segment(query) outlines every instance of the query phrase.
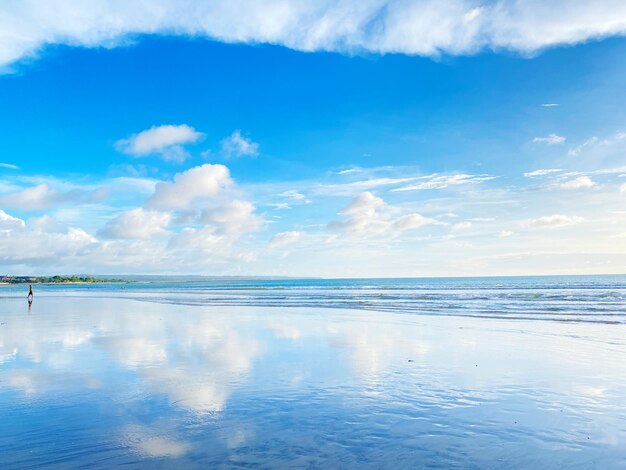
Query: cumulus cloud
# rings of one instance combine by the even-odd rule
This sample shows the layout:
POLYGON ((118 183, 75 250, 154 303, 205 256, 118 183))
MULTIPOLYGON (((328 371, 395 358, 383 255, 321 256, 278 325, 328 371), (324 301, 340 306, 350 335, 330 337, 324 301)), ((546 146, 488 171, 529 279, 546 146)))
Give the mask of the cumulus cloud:
POLYGON ((268 248, 277 248, 286 246, 295 243, 300 240, 303 232, 295 231, 288 231, 279 233, 278 233, 271 238, 268 244, 268 248))
POLYGON ((346 218, 331 221, 328 225, 328 229, 353 237, 395 237, 406 231, 417 229, 434 221, 416 213, 407 214, 399 217, 395 216, 397 209, 386 204, 384 200, 369 192, 363 192, 351 200, 339 213, 346 218))
MULTIPOLYGON (((84 208, 69 207, 56 210, 55 219, 46 214, 25 221, 0 210, 0 262, 7 266, 70 266, 85 273, 85 266, 135 268, 140 272, 149 269, 174 271, 179 266, 189 269, 202 270, 234 260, 250 261, 253 257, 252 251, 237 245, 243 235, 261 230, 266 224, 265 218, 257 213, 253 203, 245 199, 224 165, 204 164, 176 174, 171 181, 151 182, 147 185, 123 184, 114 187, 136 192, 135 196, 146 197, 144 204, 124 211, 104 205, 84 208), (114 216, 97 230, 93 225, 93 215, 110 214, 114 216), (90 222, 87 231, 73 226, 82 220, 90 222)), ((34 187, 0 196, 0 203, 24 210, 40 209, 64 202, 81 204, 94 201, 101 192, 75 189, 68 191, 58 191, 45 182, 34 187)))
POLYGON ((223 154, 228 157, 233 157, 250 156, 254 157, 258 156, 258 143, 256 143, 242 135, 240 130, 235 130, 232 134, 221 142, 221 149, 223 154))
POLYGON ((237 259, 251 259, 250 253, 233 250, 235 243, 245 234, 261 230, 265 224, 265 219, 257 214, 254 204, 241 198, 227 168, 223 165, 204 164, 176 174, 172 182, 160 182, 155 187, 154 193, 146 202, 144 208, 139 211, 148 221, 135 225, 132 217, 127 220, 114 220, 109 227, 105 227, 102 235, 111 235, 119 232, 131 234, 136 238, 151 237, 165 233, 165 226, 169 225, 167 233, 171 235, 167 243, 167 249, 186 259, 190 262, 209 261, 233 257, 237 259))
MULTIPOLYGON (((155 187, 154 193, 146 202, 140 213, 149 220, 136 226, 129 216, 128 224, 122 224, 125 220, 115 220, 110 227, 105 227, 103 234, 109 234, 115 229, 124 233, 131 232, 138 238, 163 233, 166 225, 175 226, 167 245, 168 249, 187 253, 191 258, 196 250, 213 258, 226 258, 234 254, 232 249, 236 241, 244 234, 258 231, 265 225, 265 219, 256 213, 256 207, 249 201, 240 199, 234 183, 226 166, 217 164, 204 164, 174 175, 174 182, 160 182, 155 187), (141 226, 149 227, 142 231, 141 226)), ((242 252, 235 255, 240 258, 249 256, 242 252)))
POLYGON ((495 176, 483 175, 460 174, 446 175, 439 175, 435 174, 424 177, 416 178, 424 180, 418 183, 393 189, 392 191, 396 192, 422 190, 439 189, 444 189, 451 186, 470 184, 479 184, 483 182, 495 179, 495 176))
POLYGON ((239 253, 232 253, 232 249, 233 245, 236 240, 232 239, 225 235, 216 233, 215 227, 210 226, 200 228, 190 227, 184 228, 170 238, 167 246, 168 250, 172 250, 177 252, 177 259, 181 260, 186 259, 190 261, 197 260, 198 254, 201 254, 206 258, 202 261, 214 261, 220 259, 226 259, 230 258, 245 259, 247 254, 239 253))
POLYGON ((523 173, 525 177, 529 177, 544 176, 549 174, 561 172, 563 170, 559 169, 540 169, 532 171, 523 173))
POLYGON ((543 143, 549 145, 554 145, 563 143, 567 140, 564 136, 561 136, 556 134, 549 134, 548 136, 542 137, 537 137, 533 138, 532 142, 535 143, 543 143))
POLYGON ((238 234, 257 231, 263 226, 264 222, 263 218, 255 214, 255 206, 249 201, 234 200, 219 206, 210 208, 203 210, 198 220, 202 224, 212 226, 217 234, 233 235, 238 234))
POLYGON ((12 216, 1 210, 0 211, 0 231, 5 230, 9 230, 20 229, 25 227, 25 222, 21 219, 12 216))
POLYGON ((219 164, 205 164, 174 175, 174 182, 161 182, 156 185, 154 195, 146 201, 147 208, 166 209, 185 209, 201 200, 215 195, 233 184, 228 168, 219 164))
POLYGON ((196 142, 204 135, 191 127, 183 123, 182 125, 168 125, 154 126, 148 129, 116 142, 115 147, 122 152, 135 157, 144 157, 150 155, 157 154, 166 160, 180 162, 185 160, 189 156, 188 152, 184 149, 183 145, 196 142))
POLYGON ((61 258, 67 259, 86 256, 90 255, 97 241, 95 238, 80 228, 71 228, 53 232, 46 232, 36 225, 27 224, 22 220, 0 210, 0 263, 5 265, 18 264, 35 264, 40 265, 57 264, 61 258))
POLYGON ((78 3, 61 0, 33 0, 22 2, 5 2, 0 9, 0 67, 28 57, 33 57, 47 45, 58 44, 87 47, 114 47, 144 35, 163 34, 205 37, 231 43, 270 43, 304 51, 366 52, 379 54, 398 53, 436 57, 442 54, 473 54, 485 49, 507 49, 529 54, 551 46, 577 43, 626 33, 626 4, 613 0, 599 0, 593 3, 577 0, 556 0, 548 3, 531 0, 484 2, 473 0, 411 0, 400 2, 389 0, 304 1, 290 0, 272 0, 265 2, 220 0, 209 2, 197 0, 155 0, 135 2, 115 2, 100 0, 78 3))
POLYGON ((104 188, 99 188, 93 191, 87 191, 78 189, 74 189, 64 192, 55 189, 45 182, 35 186, 6 194, 0 195, 0 204, 6 207, 24 210, 39 210, 49 208, 63 203, 84 204, 95 203, 100 202, 107 197, 108 191, 104 188))
POLYGON ((574 189, 589 188, 595 186, 595 182, 591 178, 587 176, 579 176, 579 177, 568 180, 561 183, 557 186, 561 189, 574 189))
POLYGON ((374 215, 377 209, 385 205, 384 201, 370 192, 363 192, 351 200, 349 204, 344 207, 339 213, 346 215, 358 215, 360 214, 370 216, 374 215))
POLYGON ((566 215, 554 214, 555 215, 545 216, 541 217, 527 221, 526 225, 537 228, 557 228, 577 224, 583 222, 584 218, 577 216, 570 216, 566 215))
POLYGON ((165 212, 145 210, 141 208, 137 208, 122 213, 114 219, 108 222, 97 234, 105 238, 122 239, 149 239, 156 235, 162 235, 167 233, 165 227, 171 222, 171 215, 165 212))

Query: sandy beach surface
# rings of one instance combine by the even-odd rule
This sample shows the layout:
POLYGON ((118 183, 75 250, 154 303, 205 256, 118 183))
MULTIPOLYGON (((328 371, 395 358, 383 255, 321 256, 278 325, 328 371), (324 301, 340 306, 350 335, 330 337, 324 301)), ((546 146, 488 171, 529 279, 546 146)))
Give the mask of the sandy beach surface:
POLYGON ((133 468, 289 467, 342 468, 622 468, 626 466, 626 331, 623 324, 411 315, 349 309, 182 305, 101 295, 57 293, 37 295, 31 309, 24 298, 10 295, 0 298, 0 467, 11 470, 44 466, 63 468, 129 466, 133 468))

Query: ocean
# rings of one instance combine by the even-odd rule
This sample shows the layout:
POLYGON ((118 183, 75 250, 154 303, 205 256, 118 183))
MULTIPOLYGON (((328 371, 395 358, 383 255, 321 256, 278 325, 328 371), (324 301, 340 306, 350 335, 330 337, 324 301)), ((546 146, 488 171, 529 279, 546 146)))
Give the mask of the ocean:
MULTIPOLYGON (((34 288, 43 293, 77 297, 83 294, 133 298, 147 301, 191 305, 343 308, 407 314, 445 315, 511 319, 619 323, 626 321, 626 275, 599 275, 595 276, 538 276, 516 277, 340 279, 246 279, 194 278, 183 280, 179 278, 137 276, 132 283, 92 284, 72 286, 64 285, 41 285, 34 288)), ((21 286, 6 286, 0 295, 16 295, 25 289, 21 286)))
POLYGON ((549 277, 413 279, 144 279, 131 283, 35 286, 35 300, 29 307, 24 286, 0 286, 0 468, 246 468, 626 468, 626 276, 565 276, 549 277))

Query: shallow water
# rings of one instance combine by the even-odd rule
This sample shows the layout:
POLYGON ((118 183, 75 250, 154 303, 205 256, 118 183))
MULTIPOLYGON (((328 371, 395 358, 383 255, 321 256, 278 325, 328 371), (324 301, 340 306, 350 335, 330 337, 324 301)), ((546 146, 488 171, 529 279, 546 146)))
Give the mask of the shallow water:
POLYGON ((37 289, 32 310, 12 287, 0 299, 0 468, 110 466, 204 468, 215 466, 249 467, 412 468, 416 467, 471 468, 626 468, 626 331, 623 324, 474 318, 447 314, 421 315, 303 306, 296 308, 247 306, 179 305, 163 299, 185 300, 189 291, 154 287, 105 296, 103 289, 37 289))
MULTIPOLYGON (((227 279, 215 279, 180 282, 164 281, 81 285, 77 286, 52 285, 36 287, 47 295, 80 296, 86 293, 92 296, 131 298, 163 303, 223 306, 310 307, 341 308, 420 315, 457 316, 575 322, 626 323, 626 275, 598 275, 594 276, 540 276, 518 277, 357 279, 286 279, 278 280, 256 279, 247 280, 227 279)), ((0 289, 0 295, 18 296, 22 294, 23 286, 5 286, 0 289)))

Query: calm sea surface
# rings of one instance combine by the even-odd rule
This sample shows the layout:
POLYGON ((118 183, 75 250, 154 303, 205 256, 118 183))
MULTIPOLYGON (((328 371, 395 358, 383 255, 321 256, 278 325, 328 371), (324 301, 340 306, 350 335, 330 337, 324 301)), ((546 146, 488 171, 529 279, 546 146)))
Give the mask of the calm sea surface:
POLYGON ((72 286, 35 286, 35 300, 29 309, 24 286, 0 286, 0 468, 109 468, 120 464, 132 468, 207 468, 216 467, 315 468, 626 468, 626 276, 567 277, 327 280, 215 280, 72 286))

